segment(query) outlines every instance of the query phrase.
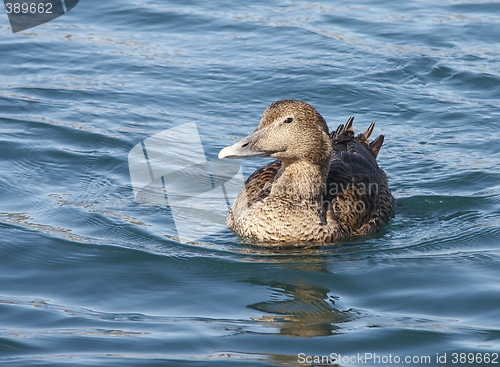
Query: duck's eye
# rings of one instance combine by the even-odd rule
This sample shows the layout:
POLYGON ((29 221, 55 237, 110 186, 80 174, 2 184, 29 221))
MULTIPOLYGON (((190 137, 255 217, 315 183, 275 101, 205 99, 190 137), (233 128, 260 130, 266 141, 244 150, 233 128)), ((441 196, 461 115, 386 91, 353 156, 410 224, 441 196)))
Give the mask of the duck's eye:
POLYGON ((284 122, 285 123, 290 123, 294 120, 293 119, 292 117, 289 117, 285 119, 284 122))

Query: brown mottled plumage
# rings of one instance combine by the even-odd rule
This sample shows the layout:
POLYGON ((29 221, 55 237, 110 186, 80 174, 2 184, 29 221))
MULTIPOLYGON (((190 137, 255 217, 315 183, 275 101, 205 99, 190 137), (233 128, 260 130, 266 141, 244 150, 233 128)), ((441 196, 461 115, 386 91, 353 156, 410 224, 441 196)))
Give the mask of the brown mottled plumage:
POLYGON ((227 226, 243 238, 257 242, 333 242, 338 239, 361 235, 373 234, 393 216, 393 198, 389 190, 385 173, 377 164, 376 159, 384 139, 383 134, 370 143, 368 140, 374 128, 374 123, 363 133, 355 136, 352 128, 353 116, 330 135, 324 118, 310 105, 302 101, 282 100, 273 103, 264 111, 260 124, 252 134, 232 146, 222 149, 218 158, 259 157, 273 157, 277 160, 257 170, 248 178, 230 210, 226 222, 227 226))

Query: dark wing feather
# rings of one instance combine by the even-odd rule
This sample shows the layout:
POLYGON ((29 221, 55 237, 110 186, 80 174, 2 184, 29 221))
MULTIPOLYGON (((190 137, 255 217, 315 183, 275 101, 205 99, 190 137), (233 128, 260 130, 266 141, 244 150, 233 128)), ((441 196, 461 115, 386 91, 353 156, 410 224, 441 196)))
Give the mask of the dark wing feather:
POLYGON ((333 150, 329 173, 327 178, 323 201, 329 204, 327 215, 330 219, 338 222, 345 233, 349 235, 373 234, 386 222, 393 216, 393 198, 389 190, 386 175, 376 162, 376 157, 383 141, 383 136, 378 137, 372 143, 368 143, 368 138, 373 130, 373 122, 365 132, 355 137, 351 127, 352 123, 352 117, 345 126, 341 125, 331 136, 333 150))
POLYGON ((281 167, 281 161, 276 160, 256 170, 253 174, 249 176, 245 183, 246 197, 249 206, 256 200, 261 200, 269 195, 272 184, 277 173, 281 167))
POLYGON ((281 161, 276 160, 258 169, 251 175, 248 178, 245 182, 244 189, 240 191, 232 206, 227 218, 226 223, 229 228, 233 228, 234 224, 234 213, 242 213, 256 201, 262 200, 269 195, 275 177, 281 166, 281 161))

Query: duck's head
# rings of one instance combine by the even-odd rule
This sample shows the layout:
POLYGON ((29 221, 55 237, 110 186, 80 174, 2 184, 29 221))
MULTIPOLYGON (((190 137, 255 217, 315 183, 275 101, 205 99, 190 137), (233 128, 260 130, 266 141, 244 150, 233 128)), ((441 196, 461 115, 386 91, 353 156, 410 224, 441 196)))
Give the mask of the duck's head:
POLYGON ((295 100, 280 100, 269 105, 264 112, 259 125, 253 133, 235 144, 219 151, 219 158, 231 158, 264 157, 276 158, 286 163, 290 163, 294 161, 306 160, 314 164, 321 164, 326 159, 330 159, 331 145, 328 133, 328 127, 322 116, 310 105, 304 102, 295 100))

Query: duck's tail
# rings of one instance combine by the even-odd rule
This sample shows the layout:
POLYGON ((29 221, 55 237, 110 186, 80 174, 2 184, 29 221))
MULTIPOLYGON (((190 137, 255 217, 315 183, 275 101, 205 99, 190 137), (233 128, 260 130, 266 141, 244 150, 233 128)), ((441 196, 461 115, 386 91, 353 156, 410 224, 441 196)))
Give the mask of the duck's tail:
POLYGON ((339 144, 355 139, 359 142, 363 144, 374 156, 376 158, 383 144, 384 140, 384 135, 379 135, 377 138, 370 142, 368 140, 372 133, 375 126, 375 122, 372 122, 368 128, 364 132, 359 134, 355 137, 352 125, 354 120, 354 116, 351 116, 345 124, 340 124, 336 130, 330 134, 330 137, 332 144, 339 144))

